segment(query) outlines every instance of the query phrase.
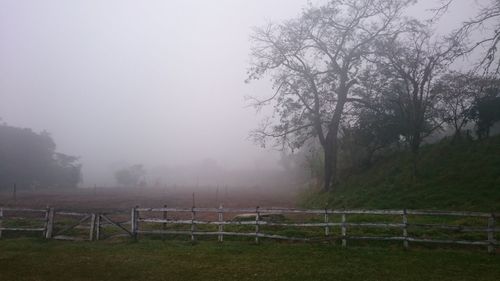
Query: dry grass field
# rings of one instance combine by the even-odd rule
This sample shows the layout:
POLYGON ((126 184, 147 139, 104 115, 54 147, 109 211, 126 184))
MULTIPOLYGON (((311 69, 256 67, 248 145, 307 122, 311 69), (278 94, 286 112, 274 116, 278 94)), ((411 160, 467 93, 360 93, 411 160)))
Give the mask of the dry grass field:
POLYGON ((42 208, 49 206, 59 209, 79 211, 111 211, 128 210, 134 206, 149 207, 159 207, 166 205, 173 207, 192 207, 193 192, 195 196, 195 206, 200 207, 218 207, 220 203, 227 207, 294 207, 296 200, 296 192, 277 189, 260 188, 212 187, 172 187, 163 188, 82 188, 66 190, 50 189, 31 191, 18 191, 14 202, 12 191, 0 191, 0 206, 14 206, 19 207, 42 208))

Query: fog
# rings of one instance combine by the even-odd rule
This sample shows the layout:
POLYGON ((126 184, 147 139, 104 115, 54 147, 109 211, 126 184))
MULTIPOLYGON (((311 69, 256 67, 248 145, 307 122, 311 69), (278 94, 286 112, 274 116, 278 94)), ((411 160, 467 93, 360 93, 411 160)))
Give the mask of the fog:
MULTIPOLYGON (((266 112, 259 114, 245 102, 245 96, 267 96, 273 91, 266 81, 244 84, 249 61, 251 27, 263 25, 270 21, 279 21, 296 16, 307 2, 302 0, 234 0, 106 1, 81 0, 77 1, 18 1, 0 0, 0 118, 9 125, 49 131, 57 144, 58 151, 82 157, 84 186, 114 185, 113 172, 118 168, 134 164, 142 164, 150 171, 161 171, 163 167, 201 166, 208 161, 225 170, 260 170, 279 169, 278 161, 280 153, 269 148, 261 148, 248 140, 249 131, 255 128, 266 112)), ((476 13, 477 1, 461 0, 441 19, 438 32, 445 34, 476 13)), ((426 0, 414 7, 410 14, 420 18, 430 17, 432 13, 427 10, 440 2, 426 0)))

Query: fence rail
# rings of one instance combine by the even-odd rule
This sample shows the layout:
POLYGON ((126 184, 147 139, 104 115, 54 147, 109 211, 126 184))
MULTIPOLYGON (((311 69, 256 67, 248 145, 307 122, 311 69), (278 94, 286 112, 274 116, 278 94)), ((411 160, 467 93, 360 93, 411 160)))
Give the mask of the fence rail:
MULTIPOLYGON (((48 210, 44 209, 39 209, 17 208, 0 208, 0 238, 2 238, 4 231, 15 231, 36 232, 45 233, 46 229, 47 218, 47 214, 48 210), (4 225, 5 216, 5 212, 16 212, 36 214, 41 215, 46 215, 43 217, 35 217, 34 220, 45 222, 43 227, 31 227, 9 226, 4 225)), ((11 217, 11 219, 24 219, 24 216, 16 217, 11 217)))
POLYGON ((402 241, 404 248, 410 247, 408 242, 488 246, 488 252, 493 253, 498 245, 495 235, 500 232, 500 228, 495 227, 497 214, 492 213, 453 211, 405 210, 344 210, 326 209, 322 210, 274 208, 225 208, 221 207, 217 208, 141 208, 137 207, 133 209, 133 220, 131 232, 136 234, 177 235, 189 235, 193 241, 195 236, 217 236, 222 243, 224 236, 234 236, 255 237, 255 241, 259 243, 259 238, 265 238, 295 241, 312 241, 341 240, 343 248, 347 246, 347 240, 402 241), (484 240, 461 240, 413 237, 409 233, 408 228, 430 229, 468 233, 485 233, 484 240), (323 238, 313 237, 296 237, 285 235, 279 235, 262 232, 262 226, 297 228, 324 228, 324 234, 323 238), (487 219, 487 225, 481 226, 451 225, 447 224, 409 222, 413 217, 447 217, 487 219), (323 222, 277 222, 263 219, 266 215, 312 215, 323 216, 323 222), (401 229, 401 236, 380 236, 348 235, 348 230, 354 228, 401 229), (348 222, 348 216, 401 216, 400 222, 348 222), (224 226, 255 226, 255 232, 224 231, 224 226), (252 220, 223 220, 223 214, 244 214, 248 218, 253 215, 252 220), (191 213, 191 219, 168 219, 166 213, 191 213), (191 230, 165 230, 166 225, 191 225, 191 230), (196 219, 201 213, 217 214, 218 220, 206 220, 196 219), (141 229, 142 224, 162 224, 163 230, 153 230, 141 229), (195 227, 204 225, 209 226, 218 226, 218 231, 197 231, 195 227), (332 236, 332 227, 340 227, 340 235, 332 236), (340 222, 333 222, 329 220, 332 215, 340 215, 340 222), (149 216, 155 213, 162 213, 162 218, 149 216), (142 218, 141 214, 147 215, 142 218))
POLYGON ((345 248, 349 240, 402 241, 404 248, 408 248, 410 243, 430 243, 487 246, 488 253, 494 253, 498 245, 497 236, 500 232, 500 228, 496 227, 496 218, 500 215, 495 213, 412 210, 357 210, 264 208, 225 208, 221 206, 217 208, 174 208, 165 206, 161 208, 144 208, 134 207, 129 214, 121 214, 121 221, 111 218, 109 214, 102 213, 57 211, 53 208, 41 209, 17 208, 0 208, 0 239, 3 232, 15 232, 19 231, 40 232, 46 239, 77 240, 99 240, 104 238, 103 228, 114 227, 120 233, 113 235, 128 236, 138 240, 139 235, 187 235, 194 241, 196 236, 216 236, 219 242, 223 242, 225 236, 244 237, 254 238, 257 244, 261 238, 295 241, 326 241, 339 240, 345 248), (411 234, 410 229, 443 231, 438 233, 446 236, 446 231, 456 233, 476 233, 477 235, 469 239, 444 239, 440 237, 418 237, 411 234), (435 219, 440 218, 470 218, 486 222, 480 225, 461 225, 445 223, 435 223, 419 222, 417 218, 427 218, 435 219), (23 218, 22 214, 32 213, 30 219, 44 222, 42 227, 5 226, 5 220, 23 218), (312 237, 300 237, 279 233, 269 233, 269 228, 285 228, 289 230, 306 229, 322 230, 312 237), (84 238, 73 237, 65 234, 78 227, 88 230, 88 236, 84 238), (62 218, 71 218, 77 221, 54 230, 55 221, 62 218), (369 229, 383 229, 394 231, 389 235, 366 235, 369 229), (284 216, 297 216, 310 221, 293 221, 284 216), (381 222, 366 219, 373 216, 392 220, 381 222), (285 219, 279 220, 273 219, 272 216, 280 216, 285 219), (189 229, 178 229, 183 226, 189 226, 189 229), (215 228, 202 230, 203 226, 215 228), (16 216, 5 216, 11 212, 16 216), (186 217, 181 220, 177 215, 186 217), (207 219, 211 214, 214 219, 207 219), (336 222, 332 217, 338 217, 336 222), (478 237, 484 234, 484 239, 478 237), (356 231, 360 229, 365 232, 356 231), (397 231, 398 235, 393 234, 397 231))
POLYGON ((122 223, 111 220, 107 214, 101 213, 79 212, 57 211, 53 208, 41 209, 15 208, 0 208, 0 239, 4 232, 40 232, 44 238, 48 239, 65 240, 74 240, 90 241, 102 239, 101 227, 112 225, 127 233, 127 236, 131 235, 127 229, 121 225, 122 223), (32 222, 39 221, 43 221, 43 226, 37 227, 3 226, 8 220, 28 220, 32 222), (76 228, 88 229, 88 237, 77 237, 67 233, 76 228), (66 219, 70 218, 77 221, 64 224, 61 229, 55 229, 56 220, 63 221, 63 218, 66 219), (44 217, 22 216, 27 213, 38 214, 44 217), (16 215, 6 215, 6 213, 13 213, 16 215), (81 225, 87 223, 89 225, 81 225))

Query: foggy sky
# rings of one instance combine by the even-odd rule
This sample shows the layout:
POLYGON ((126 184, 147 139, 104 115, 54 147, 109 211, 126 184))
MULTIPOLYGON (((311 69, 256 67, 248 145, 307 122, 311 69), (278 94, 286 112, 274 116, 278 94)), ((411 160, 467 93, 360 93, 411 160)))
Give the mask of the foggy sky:
MULTIPOLYGON (((307 0, 170 0, 166 1, 82 0, 68 1, 40 0, 0 0, 0 118, 11 125, 49 131, 58 145, 58 151, 80 157, 83 164, 84 185, 111 184, 113 168, 127 164, 144 163, 147 168, 162 164, 177 165, 199 162, 205 158, 212 158, 225 168, 266 167, 274 165, 278 153, 259 148, 248 140, 248 132, 256 126, 263 117, 247 106, 243 96, 252 95, 263 96, 271 92, 270 84, 264 81, 250 84, 244 84, 249 57, 251 27, 264 25, 269 21, 278 21, 296 16, 307 0)), ((461 0, 440 23, 439 30, 445 33, 475 13, 475 1, 461 0)), ((425 0, 410 13, 414 16, 420 15, 436 1, 425 0)))

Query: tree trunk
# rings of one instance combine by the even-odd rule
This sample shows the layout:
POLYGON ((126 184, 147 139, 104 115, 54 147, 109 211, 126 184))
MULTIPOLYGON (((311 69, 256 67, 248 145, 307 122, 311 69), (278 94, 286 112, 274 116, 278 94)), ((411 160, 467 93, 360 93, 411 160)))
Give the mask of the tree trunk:
POLYGON ((333 191, 337 183, 337 166, 338 144, 337 133, 332 131, 333 132, 329 133, 326 139, 326 144, 324 148, 325 165, 324 170, 324 185, 323 187, 325 191, 333 191))
POLYGON ((329 125, 329 130, 325 140, 325 144, 323 148, 325 156, 324 185, 325 191, 333 191, 337 184, 337 169, 338 147, 338 130, 339 132, 341 118, 343 111, 347 98, 347 88, 344 87, 344 91, 340 92, 344 94, 339 94, 339 98, 331 121, 329 125))
POLYGON ((340 122, 340 117, 337 119, 333 118, 332 122, 333 126, 331 126, 326 138, 325 142, 324 151, 325 160, 324 175, 324 191, 333 191, 337 183, 337 169, 338 147, 338 133, 340 122))
POLYGON ((333 175, 333 161, 331 145, 327 139, 326 145, 324 148, 324 174, 323 189, 326 191, 330 191, 331 184, 333 175))
POLYGON ((421 141, 420 133, 416 132, 413 137, 411 142, 412 162, 413 178, 414 182, 417 179, 418 175, 418 158, 421 141))

